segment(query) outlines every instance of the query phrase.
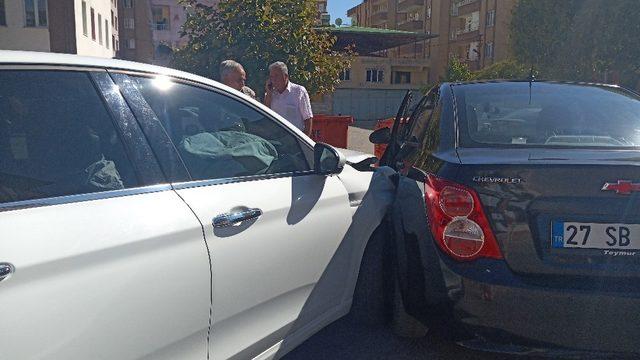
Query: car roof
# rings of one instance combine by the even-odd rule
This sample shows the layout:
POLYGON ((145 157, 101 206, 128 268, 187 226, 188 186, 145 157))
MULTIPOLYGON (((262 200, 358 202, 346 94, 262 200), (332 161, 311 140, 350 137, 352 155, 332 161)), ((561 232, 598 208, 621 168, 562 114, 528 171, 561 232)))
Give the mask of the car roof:
MULTIPOLYGON (((446 82, 442 84, 452 86, 461 85, 487 84, 489 83, 527 83, 531 81, 528 79, 493 79, 491 80, 476 80, 464 81, 446 82)), ((531 83, 557 84, 574 85, 588 86, 607 87, 628 90, 630 90, 625 88, 618 85, 613 84, 593 83, 589 82, 567 81, 546 80, 542 80, 534 79, 531 83)))
POLYGON ((52 65, 101 68, 113 69, 160 74, 203 83, 221 89, 232 90, 225 85, 207 78, 186 72, 160 66, 130 61, 106 58, 81 56, 77 55, 29 51, 0 50, 0 65, 52 65))
POLYGON ((314 141, 304 135, 304 133, 271 109, 260 102, 228 86, 205 77, 174 69, 148 64, 116 59, 94 57, 90 57, 68 54, 26 51, 0 50, 0 65, 31 65, 80 67, 114 69, 119 70, 149 73, 169 76, 199 83, 228 92, 233 93, 247 100, 279 120, 282 124, 305 138, 305 141, 309 143, 313 146, 314 141))

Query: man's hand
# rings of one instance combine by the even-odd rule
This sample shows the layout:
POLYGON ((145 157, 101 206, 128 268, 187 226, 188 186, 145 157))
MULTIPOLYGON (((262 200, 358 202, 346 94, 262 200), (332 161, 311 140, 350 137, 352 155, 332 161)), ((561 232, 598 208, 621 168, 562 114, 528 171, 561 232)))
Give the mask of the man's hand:
POLYGON ((269 107, 271 107, 272 97, 273 90, 273 86, 269 78, 266 82, 265 85, 265 95, 264 104, 269 107))
POLYGON ((304 132, 307 136, 312 137, 312 129, 313 119, 311 118, 304 120, 304 132))

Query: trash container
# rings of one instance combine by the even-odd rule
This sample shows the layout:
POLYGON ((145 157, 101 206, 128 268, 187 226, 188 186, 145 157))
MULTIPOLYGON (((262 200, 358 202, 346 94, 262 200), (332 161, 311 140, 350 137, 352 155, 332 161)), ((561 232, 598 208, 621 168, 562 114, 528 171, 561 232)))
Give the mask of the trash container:
POLYGON ((341 148, 347 148, 348 128, 354 122, 354 118, 350 116, 318 115, 313 116, 312 139, 317 142, 322 142, 341 148))

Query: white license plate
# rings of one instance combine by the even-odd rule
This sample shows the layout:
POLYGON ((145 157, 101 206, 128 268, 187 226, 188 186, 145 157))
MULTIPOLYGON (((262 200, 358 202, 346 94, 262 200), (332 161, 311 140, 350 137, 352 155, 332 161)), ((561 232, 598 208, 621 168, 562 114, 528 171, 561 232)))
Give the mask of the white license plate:
POLYGON ((552 226, 552 248, 583 248, 598 249, 635 250, 640 249, 640 224, 614 224, 592 223, 569 222, 553 221, 552 226))

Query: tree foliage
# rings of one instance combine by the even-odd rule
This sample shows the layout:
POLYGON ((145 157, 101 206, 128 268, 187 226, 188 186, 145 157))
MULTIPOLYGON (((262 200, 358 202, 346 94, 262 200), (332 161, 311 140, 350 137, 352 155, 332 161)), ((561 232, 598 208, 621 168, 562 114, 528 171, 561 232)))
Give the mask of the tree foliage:
POLYGON ((182 5, 186 7, 189 14, 183 28, 182 35, 188 37, 188 44, 174 53, 173 65, 178 68, 212 78, 218 78, 218 66, 224 59, 233 59, 243 64, 247 73, 248 85, 258 92, 263 92, 269 65, 276 61, 283 61, 288 65, 291 80, 306 87, 310 94, 331 92, 339 81, 339 73, 350 65, 351 51, 337 52, 332 50, 336 38, 327 32, 314 30, 317 13, 316 0, 227 0, 220 2, 217 9, 201 4, 196 0, 181 0, 182 5))
POLYGON ((443 80, 448 82, 467 81, 472 79, 473 75, 467 64, 459 59, 454 57, 449 60, 445 77, 443 80))
POLYGON ((612 81, 611 75, 615 75, 624 86, 637 87, 640 76, 640 39, 637 35, 640 27, 637 17, 640 12, 640 1, 636 0, 520 0, 514 9, 511 27, 511 42, 516 59, 523 64, 532 65, 547 77, 562 79, 588 81, 612 81))
MULTIPOLYGON (((531 74, 531 68, 521 63, 514 59, 508 59, 493 64, 483 69, 473 73, 472 78, 478 80, 503 79, 527 79, 531 74)), ((534 76, 538 73, 534 71, 534 76)))

